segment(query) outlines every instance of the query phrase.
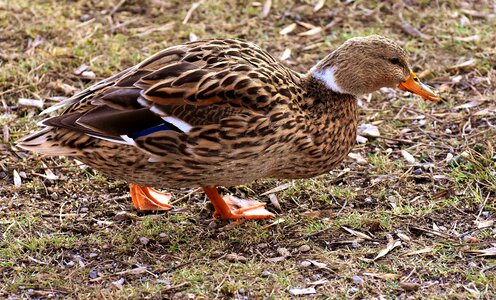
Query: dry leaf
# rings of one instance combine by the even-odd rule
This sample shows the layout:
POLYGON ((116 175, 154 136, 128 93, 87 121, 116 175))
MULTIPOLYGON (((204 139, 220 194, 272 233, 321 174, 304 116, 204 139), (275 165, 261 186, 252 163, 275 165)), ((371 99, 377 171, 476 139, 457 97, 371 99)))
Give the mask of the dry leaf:
POLYGON ((432 252, 434 249, 431 247, 427 247, 425 248, 409 252, 403 254, 403 256, 408 256, 432 252))
POLYGON ((325 0, 318 0, 314 7, 313 11, 314 13, 319 11, 324 5, 325 4, 325 0))
POLYGON ((261 194, 260 195, 262 196, 269 195, 269 194, 278 192, 286 189, 290 187, 291 185, 290 183, 287 183, 280 185, 261 194))
POLYGON ((80 75, 85 71, 89 69, 89 65, 85 64, 83 64, 77 68, 73 70, 73 73, 76 75, 80 75))
POLYGON ((380 274, 378 273, 364 272, 363 275, 372 277, 387 280, 396 280, 401 278, 401 276, 400 274, 388 273, 380 274))
POLYGON ((486 220, 484 221, 480 221, 476 222, 477 224, 477 228, 480 229, 491 227, 494 225, 494 220, 486 220))
POLYGON ((481 249, 469 250, 465 252, 477 254, 477 256, 496 256, 496 244, 493 244, 493 247, 488 248, 484 249, 481 249))
POLYGON ((307 260, 317 267, 322 268, 326 268, 327 266, 327 264, 323 263, 313 260, 307 260))
POLYGON ((261 17, 264 18, 268 16, 270 12, 272 4, 272 0, 266 0, 263 6, 262 10, 261 17))
POLYGON ((192 4, 190 9, 188 11, 184 19, 183 20, 182 24, 186 24, 189 20, 191 17, 193 13, 203 2, 203 0, 196 2, 192 4))
POLYGON ((317 27, 313 28, 307 31, 299 33, 298 36, 310 36, 318 34, 322 31, 322 28, 320 27, 317 27))
POLYGON ((454 107, 454 109, 462 109, 471 108, 479 105, 485 101, 482 100, 473 100, 471 101, 466 103, 458 106, 454 107))
POLYGON ((401 245, 402 244, 401 241, 395 240, 392 237, 388 236, 388 238, 389 240, 387 245, 386 248, 382 249, 373 260, 377 260, 383 257, 393 250, 395 248, 401 245))
POLYGON ((21 186, 22 182, 21 178, 19 174, 15 169, 13 172, 13 175, 14 185, 17 189, 18 188, 21 186))
POLYGON ((291 49, 288 48, 287 47, 281 55, 280 58, 281 61, 284 61, 290 58, 291 54, 291 49))
POLYGON ((296 29, 297 25, 296 23, 293 23, 289 25, 280 30, 279 34, 281 35, 285 35, 290 33, 296 29))
POLYGON ((362 233, 358 231, 348 228, 344 226, 341 226, 342 228, 351 234, 352 234, 358 237, 368 240, 372 240, 372 238, 368 235, 364 233, 362 233))

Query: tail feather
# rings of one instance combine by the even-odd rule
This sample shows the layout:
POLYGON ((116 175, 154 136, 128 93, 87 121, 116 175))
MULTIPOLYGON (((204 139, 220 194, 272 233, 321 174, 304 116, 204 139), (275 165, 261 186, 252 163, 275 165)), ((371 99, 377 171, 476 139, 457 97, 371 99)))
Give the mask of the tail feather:
POLYGON ((33 133, 18 140, 16 145, 20 148, 26 150, 46 155, 53 156, 77 156, 79 153, 78 149, 72 148, 62 144, 53 138, 55 134, 53 129, 55 128, 49 127, 39 131, 33 133))

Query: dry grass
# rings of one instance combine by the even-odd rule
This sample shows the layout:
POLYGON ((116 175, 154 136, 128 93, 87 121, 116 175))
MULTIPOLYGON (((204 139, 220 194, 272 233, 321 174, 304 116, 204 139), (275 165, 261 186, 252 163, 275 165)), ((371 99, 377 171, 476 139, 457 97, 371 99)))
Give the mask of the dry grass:
MULTIPOLYGON (((327 1, 323 8, 314 13, 315 1, 273 1, 266 18, 261 16, 264 3, 206 0, 191 12, 187 24, 182 24, 192 4, 179 1, 43 1, 7 1, 0 2, 0 111, 3 142, 0 147, 0 297, 5 298, 204 298, 290 298, 290 288, 315 287, 318 298, 494 298, 496 294, 495 250, 482 257, 473 252, 491 248, 495 241, 496 155, 493 148, 496 134, 496 68, 495 6, 488 1, 327 1), (201 38, 234 37, 253 41, 279 57, 288 47, 292 52, 287 64, 302 73, 348 37, 377 33, 397 39, 411 54, 412 64, 429 83, 442 93, 443 103, 433 104, 395 90, 385 90, 361 99, 361 122, 378 125, 382 137, 357 145, 353 151, 367 160, 364 164, 350 158, 340 169, 315 179, 295 181, 276 195, 282 208, 275 223, 271 220, 233 224, 211 220, 211 209, 200 192, 176 191, 177 209, 171 212, 143 214, 133 210, 123 182, 115 181, 64 158, 44 158, 16 150, 14 141, 35 128, 40 109, 19 105, 19 98, 43 99, 45 107, 68 95, 139 61, 158 50, 190 39, 191 33, 201 38), (85 63, 96 77, 76 75, 73 70, 85 63), (290 34, 280 36, 279 31, 294 22, 302 22, 290 34), (413 154, 417 162, 411 164, 403 158, 401 149, 413 154), (312 35, 298 35, 310 29, 307 23, 323 29, 312 35), (14 171, 22 174, 20 187, 14 187, 14 171), (376 260, 378 253, 397 242, 396 247, 376 260), (51 170, 59 179, 46 178, 46 169, 51 170)), ((229 191, 268 201, 261 193, 287 182, 262 180, 229 191)))

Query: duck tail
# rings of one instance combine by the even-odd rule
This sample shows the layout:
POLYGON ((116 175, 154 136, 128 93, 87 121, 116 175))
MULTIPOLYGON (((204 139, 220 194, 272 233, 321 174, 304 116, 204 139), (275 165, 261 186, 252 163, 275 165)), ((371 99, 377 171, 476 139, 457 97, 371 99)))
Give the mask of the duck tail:
POLYGON ((79 153, 77 149, 66 146, 54 139, 57 130, 52 127, 48 127, 24 137, 16 142, 16 146, 22 149, 46 155, 51 156, 78 156, 79 153))

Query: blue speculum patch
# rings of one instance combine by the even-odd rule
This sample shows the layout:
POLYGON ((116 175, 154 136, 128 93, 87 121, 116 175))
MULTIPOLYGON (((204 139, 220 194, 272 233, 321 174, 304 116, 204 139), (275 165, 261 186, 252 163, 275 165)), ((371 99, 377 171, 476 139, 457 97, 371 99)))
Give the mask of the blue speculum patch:
POLYGON ((133 133, 128 135, 130 138, 135 139, 139 137, 151 134, 155 132, 167 130, 170 130, 178 132, 182 132, 181 130, 172 124, 171 124, 167 122, 163 122, 165 123, 156 126, 139 131, 133 133))

